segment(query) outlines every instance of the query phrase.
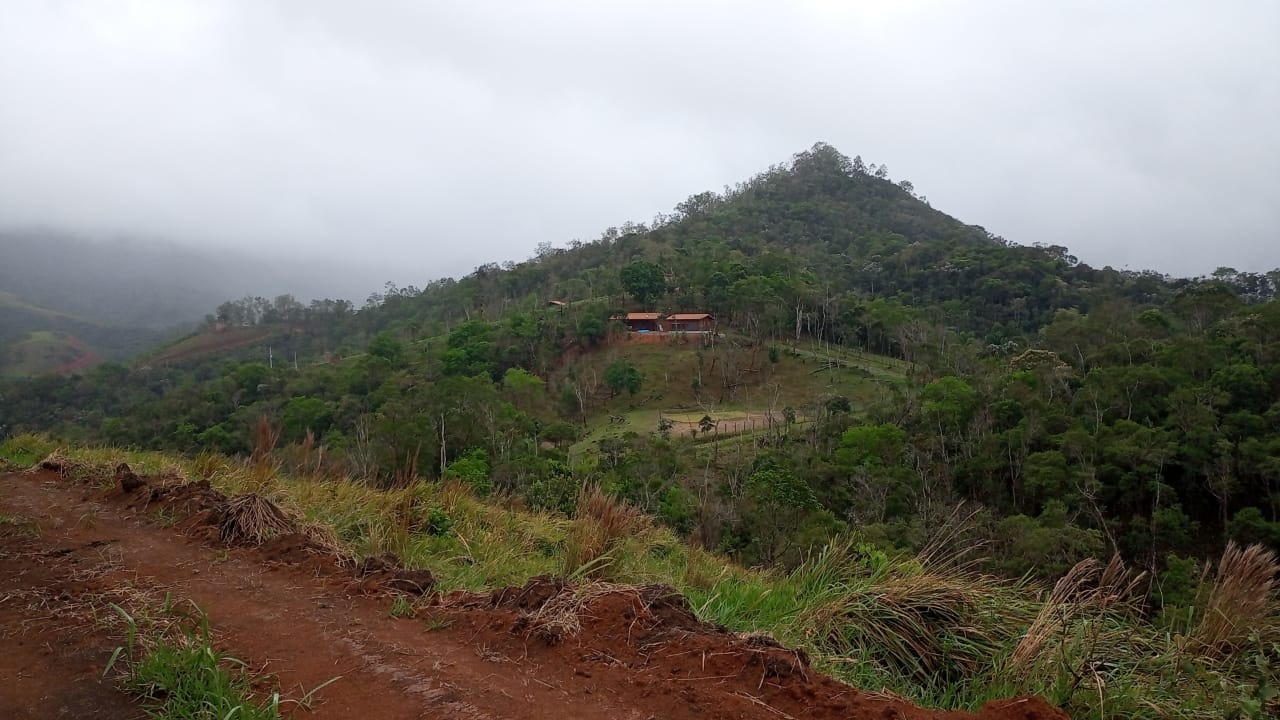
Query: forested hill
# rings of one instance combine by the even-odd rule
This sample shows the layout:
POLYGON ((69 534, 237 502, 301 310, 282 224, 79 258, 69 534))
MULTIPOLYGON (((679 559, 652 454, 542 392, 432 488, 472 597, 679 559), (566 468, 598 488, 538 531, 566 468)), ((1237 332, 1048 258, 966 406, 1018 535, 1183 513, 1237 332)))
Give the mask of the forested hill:
POLYGON ((628 224, 567 248, 543 246, 526 262, 481 266, 468 277, 388 290, 360 308, 346 302, 251 298, 221 304, 207 333, 129 366, 110 364, 75 378, 42 378, 0 386, 0 432, 49 431, 79 439, 194 452, 250 453, 268 438, 285 461, 392 485, 448 476, 520 498, 529 505, 571 511, 577 487, 594 482, 705 543, 737 554, 746 562, 795 562, 809 549, 842 532, 887 549, 919 549, 952 517, 972 519, 954 538, 988 548, 993 571, 1054 575, 1082 557, 1121 554, 1155 571, 1174 568, 1188 584, 1185 556, 1216 554, 1226 539, 1280 543, 1280 275, 1219 270, 1210 278, 1184 279, 1088 267, 1062 247, 1017 246, 934 210, 905 183, 821 144, 733 189, 693 196, 649 225, 628 224), (620 310, 710 311, 720 320, 716 342, 635 343, 611 317, 620 310))
MULTIPOLYGON (((577 301, 602 300, 636 309, 710 311, 739 327, 758 327, 761 335, 790 336, 796 332, 900 355, 903 325, 920 321, 975 334, 985 342, 998 344, 1032 335, 1062 307, 1085 311, 1110 298, 1149 306, 1164 302, 1182 282, 1169 282, 1159 274, 1098 270, 1078 262, 1064 247, 1015 245, 933 209, 908 181, 891 182, 886 168, 848 159, 830 146, 820 144, 723 193, 707 192, 692 196, 649 224, 628 223, 608 230, 598 240, 560 248, 543 245, 531 261, 483 265, 465 279, 433 281, 424 288, 389 289, 375 325, 399 331, 434 333, 461 319, 498 319, 515 307, 532 307, 547 300, 577 301)), ((1251 276, 1257 300, 1271 296, 1275 284, 1263 276, 1251 276)))

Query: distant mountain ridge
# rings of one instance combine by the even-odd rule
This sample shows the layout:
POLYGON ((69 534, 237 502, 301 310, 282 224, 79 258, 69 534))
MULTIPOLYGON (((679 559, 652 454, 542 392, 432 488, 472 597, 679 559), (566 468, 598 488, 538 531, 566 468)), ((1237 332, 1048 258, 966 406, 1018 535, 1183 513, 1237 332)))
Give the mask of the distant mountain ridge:
MULTIPOLYGON (((182 331, 194 329, 224 300, 246 294, 320 294, 324 272, 318 265, 301 260, 286 268, 284 262, 262 262, 235 252, 196 249, 169 243, 128 240, 96 241, 53 230, 0 230, 0 372, 27 374, 66 366, 72 347, 54 348, 67 335, 101 359, 123 359, 139 353, 182 331), (32 351, 19 345, 39 344, 42 354, 55 359, 43 364, 34 360, 32 351), (21 362, 13 358, 15 352, 23 355, 21 362)), ((350 286, 351 282, 336 282, 342 271, 334 268, 329 281, 350 286)))

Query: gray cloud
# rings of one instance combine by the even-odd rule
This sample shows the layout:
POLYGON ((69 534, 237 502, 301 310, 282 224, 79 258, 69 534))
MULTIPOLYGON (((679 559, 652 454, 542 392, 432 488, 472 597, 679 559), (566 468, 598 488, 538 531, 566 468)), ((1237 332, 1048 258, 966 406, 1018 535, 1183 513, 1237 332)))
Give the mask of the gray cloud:
POLYGON ((538 242, 594 238, 603 228, 668 210, 687 195, 744 179, 820 139, 889 168, 894 179, 910 179, 934 206, 1018 242, 1062 243, 1091 264, 1199 275, 1221 264, 1259 271, 1280 265, 1280 3, 1268 0, 1229 2, 1032 3, 662 2, 604 3, 253 1, 6 0, 0 11, 0 225, 39 224, 86 232, 140 234, 318 260, 348 259, 402 285, 465 272, 483 262, 527 257, 538 242))

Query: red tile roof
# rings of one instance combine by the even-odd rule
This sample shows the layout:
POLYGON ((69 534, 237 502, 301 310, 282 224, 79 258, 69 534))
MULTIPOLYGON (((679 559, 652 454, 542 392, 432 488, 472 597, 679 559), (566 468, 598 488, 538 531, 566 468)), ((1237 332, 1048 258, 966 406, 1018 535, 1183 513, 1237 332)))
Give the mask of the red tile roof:
POLYGON ((668 320, 677 321, 693 321, 707 319, 714 319, 712 315, 708 313, 685 313, 681 314, 673 314, 667 317, 668 320))

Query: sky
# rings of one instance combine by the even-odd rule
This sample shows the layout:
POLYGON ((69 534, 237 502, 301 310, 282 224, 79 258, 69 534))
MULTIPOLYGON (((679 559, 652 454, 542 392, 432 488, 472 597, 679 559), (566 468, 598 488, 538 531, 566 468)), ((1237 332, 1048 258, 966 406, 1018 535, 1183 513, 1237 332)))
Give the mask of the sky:
POLYGON ((1078 2, 979 1, 487 2, 300 0, 4 0, 0 5, 0 226, 40 226, 99 236, 128 235, 332 265, 356 275, 418 286, 433 278, 464 275, 481 263, 528 258, 539 243, 594 239, 607 227, 652 219, 690 195, 740 181, 820 141, 888 168, 893 180, 909 179, 934 207, 1018 243, 1060 244, 1091 265, 1197 276, 1223 265, 1256 272, 1280 267, 1280 3, 1273 0, 1078 2))

